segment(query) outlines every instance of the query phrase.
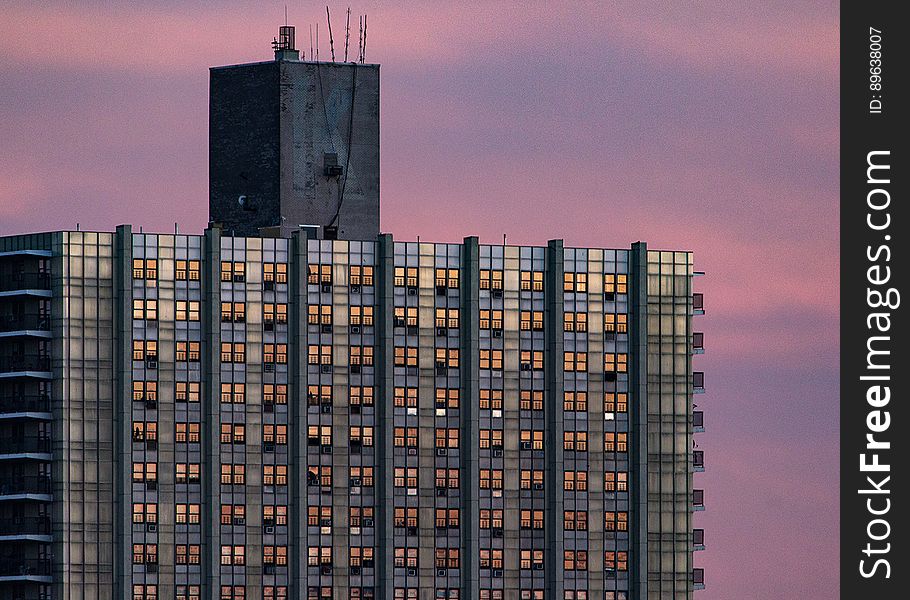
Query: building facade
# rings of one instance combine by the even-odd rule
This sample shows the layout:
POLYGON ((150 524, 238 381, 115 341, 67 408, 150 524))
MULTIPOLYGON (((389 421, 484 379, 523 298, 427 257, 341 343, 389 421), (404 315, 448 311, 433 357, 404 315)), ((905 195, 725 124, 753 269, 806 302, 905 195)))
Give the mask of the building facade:
POLYGON ((691 518, 703 500, 692 479, 702 460, 691 439, 702 420, 691 402, 704 383, 691 361, 701 342, 691 325, 698 308, 691 253, 647 251, 643 244, 619 250, 490 245, 396 242, 386 235, 373 242, 223 236, 217 227, 198 235, 135 234, 126 225, 113 233, 63 232, 1 238, 3 328, 0 334, 0 528, 0 596, 15 598, 216 598, 389 598, 574 599, 689 598, 700 578, 691 558, 702 539, 691 518))

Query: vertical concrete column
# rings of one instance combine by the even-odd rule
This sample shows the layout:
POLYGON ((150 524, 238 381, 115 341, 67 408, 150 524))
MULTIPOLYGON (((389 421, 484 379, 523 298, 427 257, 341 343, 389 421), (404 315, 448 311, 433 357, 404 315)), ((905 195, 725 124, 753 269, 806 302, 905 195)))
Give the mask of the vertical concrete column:
POLYGON ((460 350, 461 372, 460 409, 461 420, 460 467, 460 483, 462 495, 461 536, 461 550, 462 598, 470 599, 479 598, 479 487, 477 483, 479 479, 479 387, 480 383, 479 364, 479 244, 477 236, 464 238, 461 256, 461 346, 460 350))
POLYGON ((209 228, 204 231, 202 275, 203 282, 202 323, 202 420, 205 428, 202 432, 203 460, 202 494, 203 500, 202 520, 203 534, 202 571, 204 575, 202 597, 211 600, 220 600, 220 452, 219 443, 221 363, 220 358, 220 308, 221 304, 220 283, 220 265, 221 229, 209 228))
POLYGON ((376 331, 374 384, 375 422, 375 446, 376 524, 375 533, 376 545, 375 578, 377 585, 375 598, 392 598, 394 583, 393 575, 394 541, 393 516, 393 446, 394 352, 393 317, 394 307, 394 243, 391 235, 383 234, 378 237, 376 260, 376 277, 375 281, 376 301, 375 315, 376 331))
POLYGON ((132 526, 131 516, 132 494, 131 470, 132 384, 132 317, 131 313, 132 295, 132 231, 129 225, 117 226, 114 241, 114 405, 114 530, 113 535, 114 549, 113 581, 115 598, 125 598, 131 594, 132 548, 131 534, 132 526))
POLYGON ((648 316, 647 311, 648 292, 647 285, 647 247, 645 242, 633 243, 630 254, 629 301, 629 368, 630 466, 629 481, 630 497, 630 555, 629 559, 630 597, 644 599, 648 597, 648 473, 647 422, 648 418, 647 369, 648 316))
POLYGON ((306 437, 308 424, 306 407, 307 373, 307 238, 303 232, 297 231, 292 235, 289 245, 289 332, 288 336, 290 369, 288 396, 290 457, 289 475, 290 553, 290 583, 289 598, 305 598, 307 583, 307 531, 306 526, 307 494, 307 444, 306 437))
POLYGON ((544 403, 546 427, 545 432, 546 453, 545 457, 545 534, 546 544, 544 555, 546 580, 545 587, 545 598, 564 598, 563 548, 563 508, 564 504, 562 480, 563 460, 563 437, 564 430, 562 401, 564 386, 563 360, 564 342, 563 326, 564 296, 563 286, 564 270, 563 240, 550 240, 548 244, 545 269, 545 350, 544 363, 546 382, 544 403))
POLYGON ((157 322, 159 359, 157 376, 159 401, 157 407, 158 439, 157 452, 159 485, 157 494, 158 512, 157 532, 159 553, 158 558, 158 597, 169 597, 175 595, 176 572, 175 555, 170 549, 175 547, 176 541, 175 474, 172 465, 176 463, 175 434, 176 326, 174 317, 175 305, 175 290, 173 277, 166 281, 162 274, 173 271, 174 260, 174 236, 157 236, 157 254, 159 277, 157 288, 159 318, 157 322))

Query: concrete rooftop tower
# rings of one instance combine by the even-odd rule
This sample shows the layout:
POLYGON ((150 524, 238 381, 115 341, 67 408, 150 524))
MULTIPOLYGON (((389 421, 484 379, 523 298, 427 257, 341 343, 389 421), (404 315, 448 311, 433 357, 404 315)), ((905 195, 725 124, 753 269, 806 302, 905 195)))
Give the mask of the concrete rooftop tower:
POLYGON ((210 72, 209 185, 209 220, 222 226, 225 232, 246 236, 287 236, 302 225, 318 225, 317 236, 353 240, 373 240, 379 234, 379 65, 350 62, 322 62, 302 59, 294 44, 294 28, 285 26, 275 43, 275 61, 212 68, 210 72))

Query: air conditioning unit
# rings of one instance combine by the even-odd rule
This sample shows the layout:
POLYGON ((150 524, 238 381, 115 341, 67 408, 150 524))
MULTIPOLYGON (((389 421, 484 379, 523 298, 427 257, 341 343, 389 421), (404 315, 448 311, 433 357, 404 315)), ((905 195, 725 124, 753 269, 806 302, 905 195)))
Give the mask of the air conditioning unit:
POLYGON ((156 409, 157 407, 157 400, 146 400, 145 403, 145 407, 148 409, 156 409))
POLYGON ((436 375, 439 376, 446 376, 448 371, 447 372, 447 367, 441 367, 437 366, 436 369, 436 375))
POLYGON ((331 373, 332 373, 332 365, 321 365, 321 372, 326 374, 331 373))
POLYGON ((418 528, 416 527, 407 527, 406 530, 406 534, 409 536, 414 536, 418 535, 418 528))
POLYGON ((503 336, 503 330, 499 329, 496 329, 492 330, 492 337, 497 338, 502 338, 503 336))
POLYGON ((352 325, 351 328, 351 333, 354 334, 360 334, 361 332, 361 326, 359 325, 352 325))
POLYGON ((332 325, 327 324, 323 324, 321 327, 321 332, 324 333, 332 333, 332 325))
POLYGON ((521 371, 530 371, 532 370, 531 365, 530 363, 521 363, 520 368, 521 371))
POLYGON ((350 292, 353 293, 361 293, 361 285, 359 284, 352 284, 350 287, 350 292))
POLYGON ((493 449, 492 453, 493 457, 502 457, 503 455, 503 450, 501 449, 493 449))
POLYGON ((520 449, 523 450, 530 450, 531 448, 531 442, 526 441, 522 441, 521 443, 520 441, 520 449))
POLYGON ((418 453, 418 449, 413 447, 408 447, 407 450, 407 454, 410 455, 417 455, 418 453))
POLYGON ((439 456, 446 456, 447 454, 447 449, 445 448, 436 448, 436 455, 439 456))
POLYGON ((269 373, 274 373, 275 371, 275 364, 273 363, 264 363, 264 372, 269 373))
POLYGON ((544 488, 543 484, 539 483, 535 483, 534 485, 533 483, 533 489, 536 490, 543 490, 544 488))
POLYGON ((149 532, 157 532, 157 524, 155 523, 148 523, 145 529, 149 532))
POLYGON ((366 527, 373 527, 374 525, 374 520, 371 518, 364 518, 363 521, 363 526, 366 527))
POLYGON ((492 577, 497 578, 501 578, 503 575, 503 571, 499 569, 494 569, 492 572, 492 577))
POLYGON ((543 570, 543 564, 541 563, 534 563, 532 567, 534 571, 535 570, 543 570))
POLYGON ((415 287, 408 287, 407 291, 407 295, 412 296, 416 296, 418 293, 418 289, 415 287))
POLYGON ((158 363, 157 359, 147 359, 146 362, 146 368, 152 370, 158 369, 157 368, 158 363))
POLYGON ((353 575, 360 575, 361 573, 361 567, 357 566, 354 566, 350 567, 350 574, 353 575))
POLYGON ((146 484, 146 488, 149 490, 156 490, 157 488, 157 481, 147 481, 146 484))
POLYGON ((411 576, 412 577, 417 575, 417 569, 413 568, 408 568, 407 571, 407 576, 411 576))
POLYGON ((321 404, 320 407, 321 412, 325 414, 328 414, 332 412, 332 405, 330 404, 321 404))
POLYGON ((270 403, 267 403, 263 405, 263 411, 267 413, 273 413, 274 411, 274 404, 270 403))
POLYGON ((349 407, 350 413, 351 414, 361 414, 361 406, 359 405, 353 405, 349 407))
POLYGON ((275 289, 275 282, 270 280, 266 280, 268 281, 264 281, 264 289, 268 291, 271 291, 275 289))
POLYGON ((436 490, 436 495, 441 497, 447 495, 447 488, 441 487, 437 487, 436 490))
POLYGON ((274 574, 275 572, 275 565, 271 564, 268 564, 263 566, 263 572, 266 574, 274 574))
POLYGON ((447 328, 443 327, 437 327, 436 330, 436 335, 439 336, 447 336, 448 331, 447 328))
POLYGON ((360 364, 354 364, 350 365, 350 372, 353 374, 357 374, 361 373, 362 369, 360 364))
POLYGON ((322 283, 321 287, 321 291, 324 293, 329 293, 333 290, 331 284, 322 283))
POLYGON ((234 525, 245 525, 245 517, 236 517, 233 519, 234 525))
POLYGON ((492 290, 491 294, 492 298, 500 298, 500 300, 503 296, 503 291, 500 289, 495 289, 497 290, 492 290))
POLYGON ((267 443, 263 443, 263 451, 266 452, 274 452, 275 450, 275 444, 270 442, 265 442, 267 443))
POLYGON ((321 447, 321 453, 324 454, 331 454, 332 452, 332 446, 324 445, 322 446, 321 447))
POLYGON ((264 323, 264 330, 267 331, 274 331, 275 327, 275 326, 274 322, 269 321, 264 323))
POLYGON ((146 565, 146 569, 145 569, 147 573, 157 573, 158 569, 158 567, 157 563, 147 563, 146 565))
POLYGON ((437 576, 442 577, 448 576, 447 575, 447 569, 437 569, 436 574, 437 572, 437 576))
POLYGON ((501 528, 493 528, 492 531, 492 536, 498 538, 504 537, 503 536, 503 529, 501 528))

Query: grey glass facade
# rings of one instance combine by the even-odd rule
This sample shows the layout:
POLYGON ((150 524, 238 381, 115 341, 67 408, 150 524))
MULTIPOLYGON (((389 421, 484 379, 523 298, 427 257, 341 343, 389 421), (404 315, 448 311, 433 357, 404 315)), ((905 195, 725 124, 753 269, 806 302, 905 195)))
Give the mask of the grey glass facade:
POLYGON ((703 307, 694 289, 692 253, 648 251, 642 243, 627 249, 565 248, 558 239, 542 247, 479 244, 475 237, 456 244, 397 242, 385 235, 369 241, 224 236, 216 227, 197 235, 135 234, 125 225, 113 233, 59 232, 0 239, 0 596, 13 598, 256 599, 398 599, 611 600, 689 598, 704 579, 692 560, 704 534, 692 528, 692 513, 703 506, 703 493, 693 488, 693 474, 703 463, 692 442, 703 421, 692 400, 704 383, 691 362, 702 346, 691 320, 703 307))

